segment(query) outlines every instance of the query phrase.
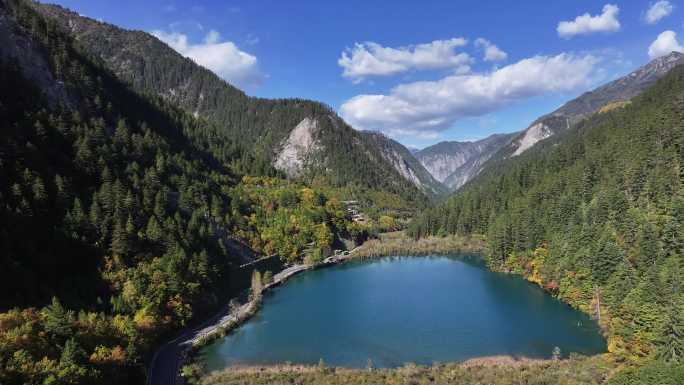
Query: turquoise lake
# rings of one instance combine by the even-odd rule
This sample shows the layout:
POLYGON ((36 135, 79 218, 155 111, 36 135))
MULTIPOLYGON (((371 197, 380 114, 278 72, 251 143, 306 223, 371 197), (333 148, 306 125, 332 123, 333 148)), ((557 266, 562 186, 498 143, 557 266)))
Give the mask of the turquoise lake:
POLYGON ((572 352, 588 355, 605 352, 606 346, 595 321, 546 294, 538 287, 516 276, 492 272, 475 256, 441 257, 394 257, 365 262, 354 262, 303 273, 265 295, 262 309, 249 321, 225 337, 202 349, 201 354, 208 369, 215 370, 238 364, 273 364, 289 362, 296 364, 317 364, 321 358, 329 366, 366 367, 369 358, 375 367, 397 367, 409 362, 421 364, 457 361, 486 356, 501 355, 548 358, 557 346, 565 356, 572 352))

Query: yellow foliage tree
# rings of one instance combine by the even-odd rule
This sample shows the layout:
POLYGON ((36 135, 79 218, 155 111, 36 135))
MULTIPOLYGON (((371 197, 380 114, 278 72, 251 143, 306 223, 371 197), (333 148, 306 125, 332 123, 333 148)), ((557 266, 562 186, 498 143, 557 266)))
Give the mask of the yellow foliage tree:
POLYGON ((156 317, 146 308, 142 308, 135 313, 134 318, 134 322, 138 330, 147 331, 153 330, 155 326, 156 322, 156 317))

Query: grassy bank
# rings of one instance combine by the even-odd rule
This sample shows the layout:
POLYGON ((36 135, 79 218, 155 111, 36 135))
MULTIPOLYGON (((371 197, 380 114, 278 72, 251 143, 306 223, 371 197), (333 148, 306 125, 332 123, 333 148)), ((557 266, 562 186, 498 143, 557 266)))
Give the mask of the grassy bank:
POLYGON ((406 384, 503 385, 537 384, 554 385, 585 385, 602 384, 609 375, 613 367, 600 356, 592 357, 574 357, 567 360, 556 361, 546 360, 523 360, 517 361, 510 358, 481 359, 459 364, 436 364, 432 366, 419 366, 410 364, 394 369, 375 369, 371 367, 363 369, 328 368, 324 365, 314 366, 236 367, 213 373, 202 379, 200 383, 204 385, 223 385, 227 384, 252 385, 296 384, 301 385, 325 384, 330 385, 371 384, 406 384))
POLYGON ((381 234, 379 238, 370 240, 366 242, 354 251, 353 257, 360 258, 370 258, 386 256, 405 255, 411 255, 420 256, 434 254, 448 254, 462 252, 485 253, 485 245, 484 238, 480 236, 471 236, 467 237, 455 235, 444 237, 430 237, 417 240, 412 239, 406 236, 403 231, 381 234))

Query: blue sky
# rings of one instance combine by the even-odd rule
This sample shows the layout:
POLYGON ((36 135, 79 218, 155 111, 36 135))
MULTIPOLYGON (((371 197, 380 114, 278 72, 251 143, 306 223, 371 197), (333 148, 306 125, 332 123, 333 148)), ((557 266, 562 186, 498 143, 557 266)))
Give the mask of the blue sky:
POLYGON ((444 140, 474 140, 495 133, 521 130, 538 117, 583 92, 631 70, 684 43, 684 2, 638 0, 601 2, 584 0, 520 1, 513 6, 510 1, 355 1, 273 1, 89 0, 57 0, 58 3, 87 16, 127 28, 152 32, 181 53, 192 57, 251 95, 270 98, 299 97, 322 101, 334 107, 354 128, 379 130, 409 146, 423 147, 444 140))

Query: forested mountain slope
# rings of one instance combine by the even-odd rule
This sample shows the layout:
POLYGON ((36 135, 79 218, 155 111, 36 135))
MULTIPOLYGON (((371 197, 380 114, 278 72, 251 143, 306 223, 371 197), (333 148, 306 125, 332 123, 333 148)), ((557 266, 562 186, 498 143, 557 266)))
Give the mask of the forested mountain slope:
POLYGON ((236 287, 230 276, 244 261, 236 250, 246 248, 260 254, 277 254, 287 261, 298 261, 306 253, 317 259, 340 237, 359 236, 364 231, 351 223, 338 201, 303 185, 272 177, 242 175, 240 171, 249 169, 253 159, 228 150, 240 147, 209 120, 195 117, 158 96, 137 92, 114 76, 56 24, 37 13, 26 1, 11 0, 0 3, 0 61, 0 291, 0 384, 96 383, 125 384, 144 383, 144 363, 158 340, 223 302, 236 287))
POLYGON ((228 84, 213 73, 182 56, 150 34, 140 31, 130 31, 84 17, 58 6, 34 3, 35 9, 58 24, 79 43, 84 50, 98 59, 119 78, 141 92, 161 96, 197 117, 203 118, 220 128, 211 135, 231 139, 232 147, 212 149, 212 152, 232 157, 238 156, 251 161, 242 163, 249 173, 266 173, 273 166, 291 177, 297 177, 309 182, 316 180, 335 187, 352 185, 398 194, 408 201, 424 202, 423 192, 432 190, 430 186, 422 184, 422 180, 409 180, 381 155, 371 138, 351 128, 329 107, 320 103, 301 99, 284 99, 272 100, 249 97, 240 90, 228 84))
POLYGON ((489 264, 496 269, 518 273, 539 284, 563 300, 598 317, 608 336, 608 348, 618 362, 632 363, 657 358, 668 361, 681 361, 684 357, 684 265, 684 67, 679 66, 627 105, 596 114, 567 131, 541 143, 516 158, 496 161, 445 203, 426 212, 411 224, 411 233, 417 237, 433 234, 459 233, 463 234, 486 233, 489 245, 489 264))

